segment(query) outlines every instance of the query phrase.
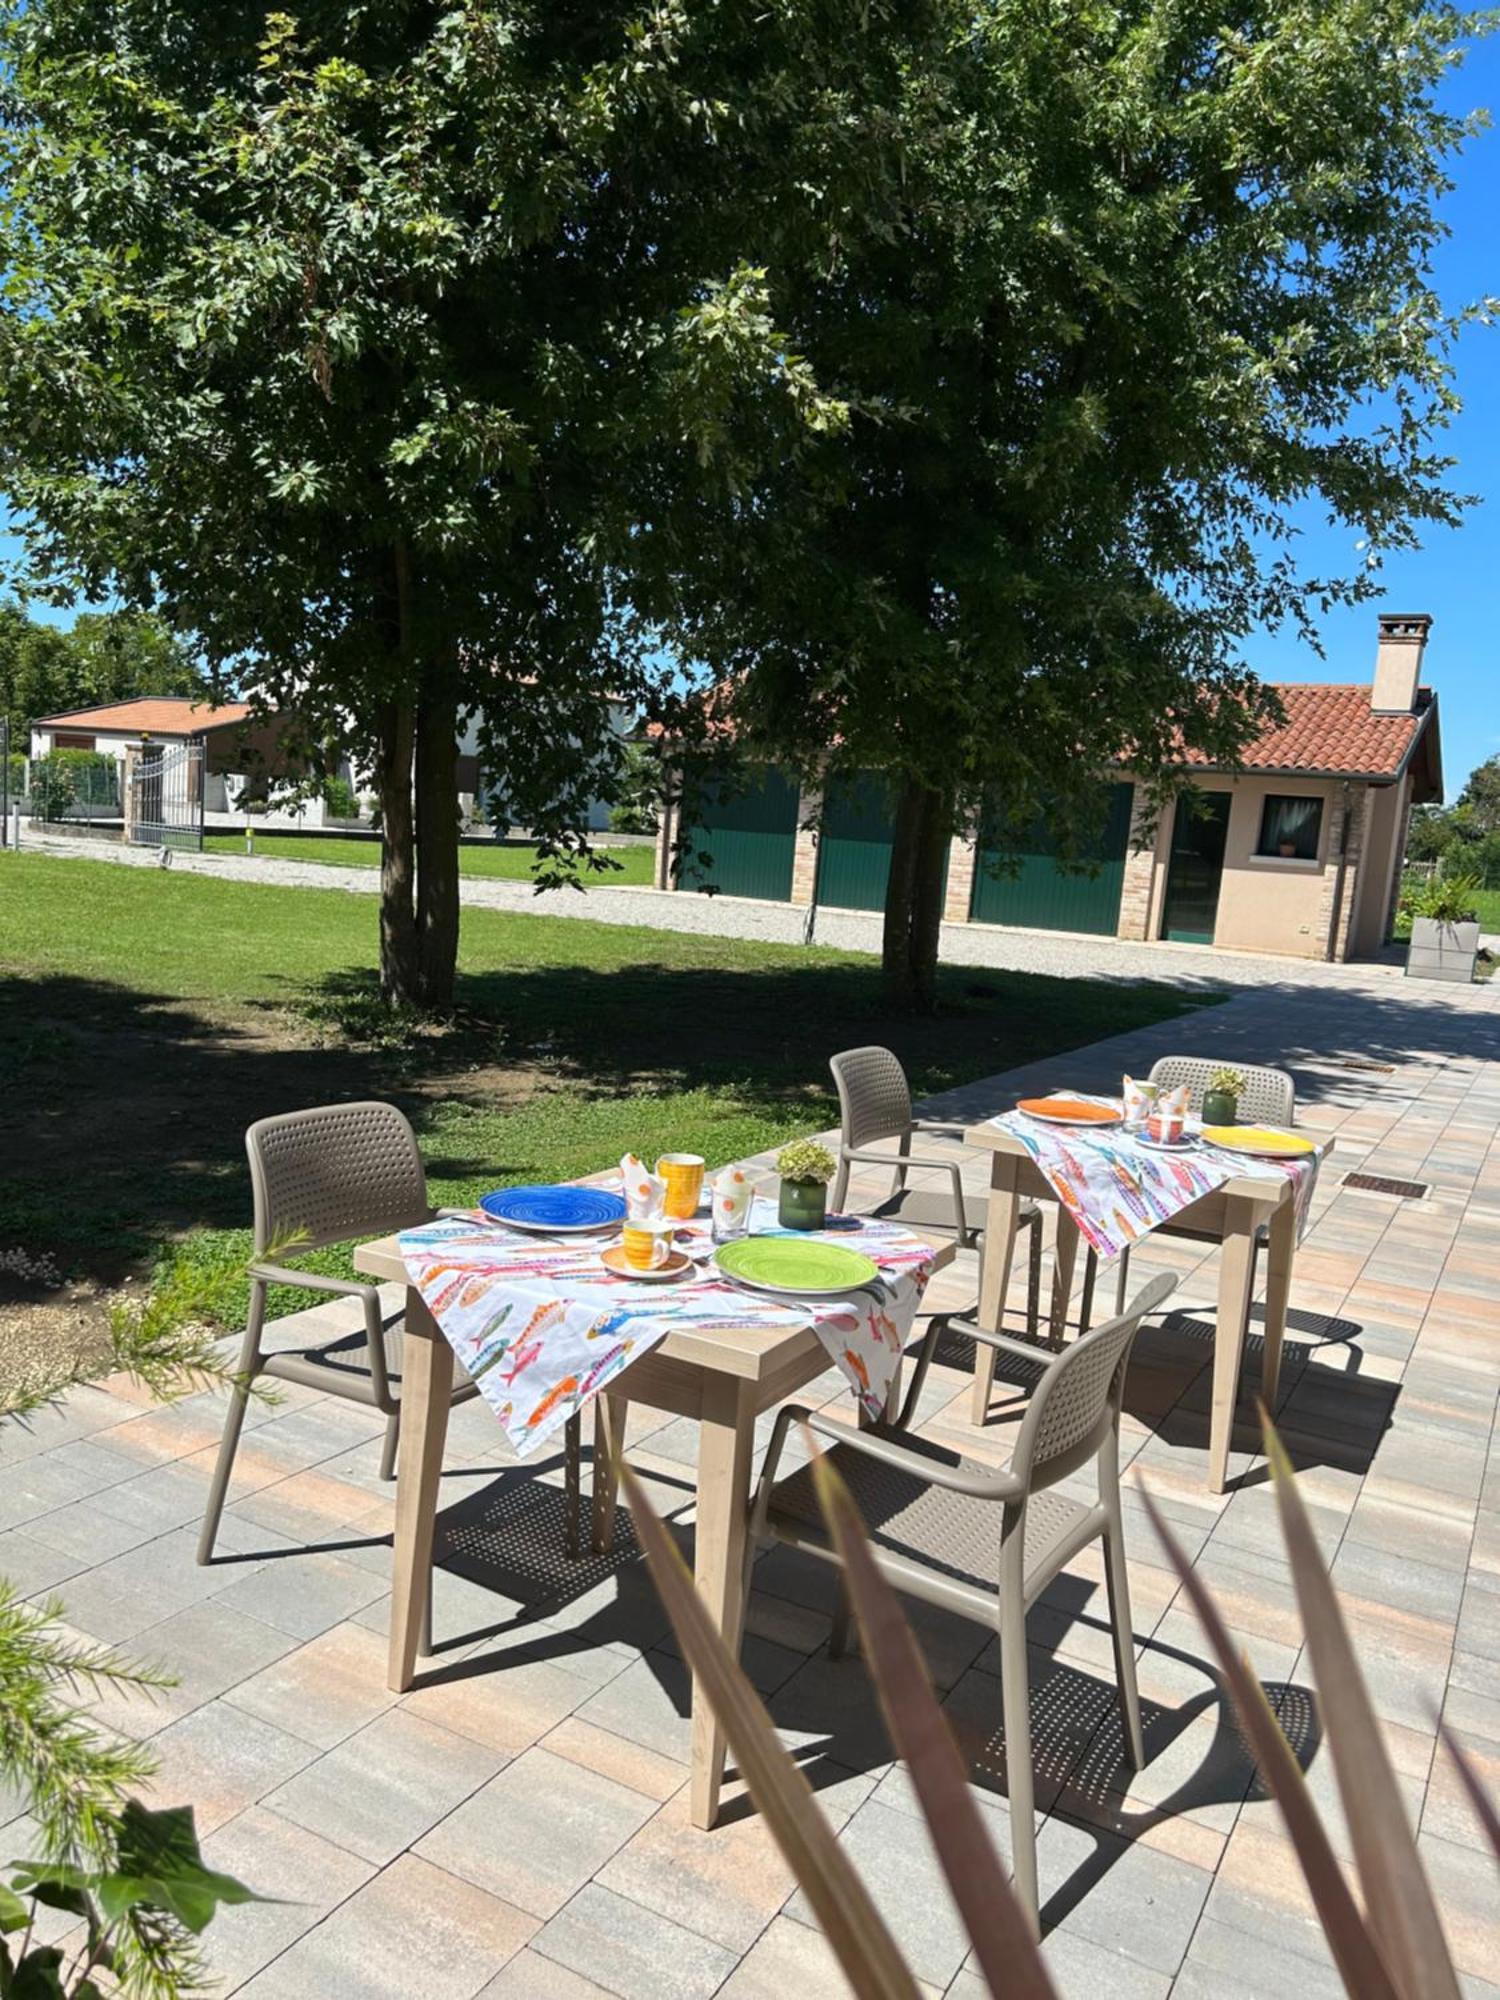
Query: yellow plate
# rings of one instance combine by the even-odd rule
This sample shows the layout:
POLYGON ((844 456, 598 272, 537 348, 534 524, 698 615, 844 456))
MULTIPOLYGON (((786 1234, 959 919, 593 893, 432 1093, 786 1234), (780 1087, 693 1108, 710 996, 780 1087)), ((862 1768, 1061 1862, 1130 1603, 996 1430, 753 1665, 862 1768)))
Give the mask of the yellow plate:
POLYGON ((1204 1126, 1202 1138, 1225 1151, 1272 1158, 1288 1158, 1304 1156, 1315 1151, 1315 1143, 1303 1136, 1268 1128, 1229 1126, 1204 1126))

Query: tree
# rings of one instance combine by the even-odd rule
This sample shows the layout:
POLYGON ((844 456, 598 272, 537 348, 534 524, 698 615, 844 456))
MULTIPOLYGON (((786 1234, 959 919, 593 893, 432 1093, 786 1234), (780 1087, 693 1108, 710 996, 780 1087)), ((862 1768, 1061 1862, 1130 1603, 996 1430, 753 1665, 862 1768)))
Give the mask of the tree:
POLYGON ((79 614, 69 630, 34 620, 14 603, 0 603, 0 712, 9 720, 12 744, 24 749, 30 724, 45 715, 141 695, 168 694, 209 695, 208 688, 186 648, 157 619, 122 611, 79 614))
POLYGON ((650 523, 672 556, 647 604, 683 654, 731 693, 743 747, 803 768, 884 769, 897 799, 883 955, 892 998, 918 1008, 932 1005, 944 851, 951 831, 986 812, 1002 846, 1046 815, 1063 853, 1083 853, 1102 809, 1103 775, 1125 762, 1160 802, 1181 782, 1185 747, 1229 766, 1275 704, 1236 653, 1255 625, 1290 623, 1312 640, 1318 610, 1374 592, 1380 555, 1459 515, 1435 439, 1456 406, 1446 359, 1459 320, 1443 311, 1429 279, 1445 160, 1467 129, 1434 96, 1470 23, 1452 9, 1411 0, 1134 0, 1108 9, 936 0, 891 19, 858 109, 873 129, 870 200, 811 229, 802 210, 767 217, 762 238, 772 308, 821 388, 850 412, 811 448, 755 462, 728 501, 736 535, 703 533, 701 507, 680 520, 664 505, 650 523), (1364 566, 1350 577, 1310 577, 1298 560, 1293 509, 1310 500, 1367 543, 1364 566))
POLYGON ((1468 824, 1475 836, 1480 837, 1500 832, 1500 756, 1492 756, 1473 770, 1460 794, 1457 811, 1466 815, 1468 824))
MULTIPOLYGON (((826 417, 717 215, 713 126, 730 113, 679 59, 686 20, 603 0, 511 0, 506 4, 310 0, 297 17, 151 0, 9 0, 0 41, 5 110, 0 477, 18 508, 34 574, 159 611, 262 708, 294 717, 310 768, 335 744, 374 768, 382 807, 381 970, 387 998, 444 1006, 452 995, 458 923, 456 739, 460 711, 482 710, 487 777, 562 871, 580 860, 583 793, 612 749, 605 694, 637 695, 647 679, 623 567, 665 433, 683 480, 713 457, 722 409, 738 395, 804 429, 826 417)), ((735 5, 735 49, 754 49, 755 8, 735 5)))

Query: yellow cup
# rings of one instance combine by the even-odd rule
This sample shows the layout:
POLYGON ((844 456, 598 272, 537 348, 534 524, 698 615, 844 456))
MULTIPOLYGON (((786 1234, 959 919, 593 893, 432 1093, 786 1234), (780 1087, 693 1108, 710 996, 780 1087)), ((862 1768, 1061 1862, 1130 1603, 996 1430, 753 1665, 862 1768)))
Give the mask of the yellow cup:
POLYGON ((627 1220, 622 1228, 622 1245, 626 1261, 634 1269, 647 1270, 660 1268, 671 1256, 673 1225, 665 1220, 633 1221, 627 1220))
POLYGON ((670 1153, 660 1157, 656 1164, 656 1174, 665 1181, 666 1189, 663 1207, 666 1215, 681 1221, 696 1215, 701 1199, 705 1168, 704 1157, 685 1153, 670 1153))

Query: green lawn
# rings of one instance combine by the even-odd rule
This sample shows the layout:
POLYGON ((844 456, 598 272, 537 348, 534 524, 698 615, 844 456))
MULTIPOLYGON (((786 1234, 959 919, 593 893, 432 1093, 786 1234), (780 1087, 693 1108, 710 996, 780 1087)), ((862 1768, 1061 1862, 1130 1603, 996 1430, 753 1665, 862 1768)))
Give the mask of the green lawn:
POLYGON ((1474 898, 1477 914, 1483 931, 1488 934, 1500 933, 1500 890, 1487 889, 1477 892, 1474 898))
POLYGON ((838 1048, 875 1040, 896 1048, 922 1094, 1192 1009, 1223 996, 1171 987, 944 968, 941 1017, 913 1024, 882 1012, 875 960, 861 955, 483 910, 465 911, 458 1019, 444 1028, 385 1034, 370 991, 376 940, 373 906, 360 897, 25 855, 0 855, 0 1102, 5 1108, 5 1172, 0 1177, 0 1248, 50 1254, 70 1274, 112 1284, 177 1240, 196 1261, 242 1260, 249 1244, 243 1129, 254 1117, 307 1104, 373 1094, 399 1101, 418 1126, 437 1202, 469 1201, 496 1184, 597 1171, 627 1151, 694 1150, 721 1162, 834 1121, 828 1060, 838 1048))
MULTIPOLYGON (((379 863, 379 842, 355 837, 280 835, 257 830, 254 840, 254 858, 321 862, 328 865, 375 868, 379 863)), ((460 873, 470 877, 525 881, 531 878, 537 851, 530 843, 492 843, 460 847, 460 873)), ((651 886, 654 879, 655 850, 645 845, 608 848, 608 860, 619 865, 585 875, 584 882, 605 886, 651 886)), ((247 851, 244 835, 236 833, 210 833, 205 836, 205 852, 244 855, 247 851)))

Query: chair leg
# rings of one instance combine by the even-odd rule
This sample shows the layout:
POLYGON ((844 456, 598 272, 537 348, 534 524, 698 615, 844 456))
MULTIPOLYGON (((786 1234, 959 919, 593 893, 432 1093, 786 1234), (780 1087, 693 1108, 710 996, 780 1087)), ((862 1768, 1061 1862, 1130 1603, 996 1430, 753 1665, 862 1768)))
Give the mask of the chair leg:
POLYGON ((1090 1246, 1087 1251, 1080 1309, 1079 1338, 1083 1337, 1090 1330, 1094 1297, 1098 1271, 1098 1259, 1096 1251, 1090 1246))
POLYGON ((218 1528, 229 1485, 249 1394, 249 1379, 243 1379, 230 1391, 230 1400, 196 1552, 196 1561, 200 1566, 211 1562, 218 1528))
POLYGON ((1103 1536, 1109 1609, 1120 1707, 1132 1767, 1139 1770, 1146 1764, 1136 1669, 1128 1578, 1117 1490, 1111 1507, 1107 1504, 1112 1519, 1103 1536))
POLYGON ((429 1568, 426 1591, 422 1611, 418 1641, 418 1656, 429 1657, 433 1654, 433 1610, 435 1561, 429 1568))
POLYGON ((1124 1314, 1126 1308, 1130 1258, 1130 1251, 1128 1245, 1121 1250, 1117 1270, 1115 1313, 1117 1317, 1124 1314))
POLYGON ((570 1560, 577 1560, 581 1554, 581 1418, 576 1412, 567 1421, 564 1434, 565 1482, 565 1553, 570 1560))
POLYGON ((400 1405, 388 1415, 379 1470, 379 1478, 383 1481, 390 1481, 395 1478, 400 1429, 400 1405))
POLYGON ((1038 1339, 1040 1324, 1043 1247, 1041 1221, 1039 1213, 1030 1224, 1029 1233, 1027 1286, 1027 1337, 1032 1340, 1038 1339))
POLYGON ((1039 1894, 1029 1703, 1029 1685, 1024 1606, 1019 1593, 1002 1593, 1001 1634, 1001 1677, 1007 1780, 1016 1894, 1029 1919, 1034 1937, 1040 1937, 1039 1894))

